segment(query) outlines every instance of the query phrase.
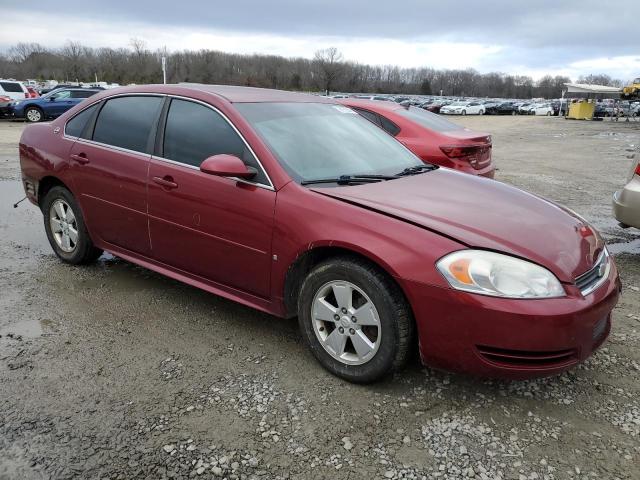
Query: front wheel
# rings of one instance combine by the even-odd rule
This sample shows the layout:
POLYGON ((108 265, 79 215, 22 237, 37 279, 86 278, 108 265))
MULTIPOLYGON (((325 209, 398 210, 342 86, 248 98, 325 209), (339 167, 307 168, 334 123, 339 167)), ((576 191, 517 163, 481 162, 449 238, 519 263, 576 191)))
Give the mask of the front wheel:
POLYGON ((376 267, 362 260, 345 257, 331 259, 315 267, 303 282, 298 303, 298 313, 299 325, 305 342, 321 365, 332 373, 351 382, 360 383, 372 382, 403 366, 409 356, 414 328, 412 315, 405 298, 397 285, 376 267))
POLYGON ((44 217, 45 229, 49 242, 57 256, 64 262, 72 264, 85 264, 90 263, 98 258, 103 252, 94 246, 86 228, 82 213, 73 195, 65 187, 55 186, 45 196, 41 205, 44 217))
POLYGON ((41 109, 40 109, 36 107, 28 107, 25 111, 25 118, 27 121, 31 123, 35 123, 40 122, 44 120, 44 115, 41 109))

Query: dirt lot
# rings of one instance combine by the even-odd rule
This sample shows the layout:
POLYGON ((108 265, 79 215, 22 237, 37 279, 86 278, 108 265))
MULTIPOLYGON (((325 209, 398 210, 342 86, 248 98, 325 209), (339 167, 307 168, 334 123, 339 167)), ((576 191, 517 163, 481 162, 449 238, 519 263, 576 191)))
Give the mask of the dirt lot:
POLYGON ((394 378, 372 386, 353 386, 331 376, 319 367, 300 341, 295 320, 279 320, 181 284, 107 255, 91 267, 75 268, 59 263, 46 242, 40 211, 25 202, 15 211, 10 204, 21 197, 17 156, 21 123, 0 122, 0 431, 0 479, 275 478, 334 478, 631 479, 640 479, 640 231, 621 230, 610 217, 610 195, 623 184, 630 164, 627 149, 640 143, 640 124, 573 122, 555 118, 511 117, 466 117, 459 122, 493 134, 499 179, 566 204, 594 223, 611 243, 624 283, 624 294, 615 312, 611 338, 587 363, 559 377, 516 383, 486 381, 425 369, 416 363, 394 378))

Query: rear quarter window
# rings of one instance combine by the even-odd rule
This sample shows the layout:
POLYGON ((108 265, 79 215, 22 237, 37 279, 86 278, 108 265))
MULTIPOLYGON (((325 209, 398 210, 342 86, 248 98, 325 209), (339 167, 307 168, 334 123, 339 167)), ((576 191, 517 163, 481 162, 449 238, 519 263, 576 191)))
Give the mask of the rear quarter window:
POLYGON ((96 104, 84 110, 68 121, 65 127, 65 135, 73 137, 81 137, 85 127, 87 123, 96 110, 100 104, 96 104))

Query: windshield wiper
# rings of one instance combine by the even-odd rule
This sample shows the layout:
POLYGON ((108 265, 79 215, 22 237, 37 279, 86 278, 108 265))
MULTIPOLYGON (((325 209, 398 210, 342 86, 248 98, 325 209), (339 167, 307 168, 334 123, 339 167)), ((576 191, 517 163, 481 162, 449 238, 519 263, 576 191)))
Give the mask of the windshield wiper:
POLYGON ((440 167, 436 165, 430 164, 424 164, 408 167, 401 171, 395 176, 403 176, 414 175, 434 170, 440 167))
POLYGON ((309 180, 301 181, 301 185, 329 183, 335 183, 339 185, 349 185, 363 183, 369 183, 394 179, 398 177, 394 175, 343 175, 335 178, 328 178, 309 180))

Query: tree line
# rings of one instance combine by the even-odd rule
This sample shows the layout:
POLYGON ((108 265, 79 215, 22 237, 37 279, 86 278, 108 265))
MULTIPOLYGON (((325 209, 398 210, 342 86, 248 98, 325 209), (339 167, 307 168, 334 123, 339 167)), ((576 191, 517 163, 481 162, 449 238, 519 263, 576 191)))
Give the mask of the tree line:
MULTIPOLYGON (((345 60, 337 49, 331 48, 317 51, 312 59, 252 54, 237 54, 205 49, 173 52, 148 49, 143 41, 134 38, 128 48, 91 48, 76 42, 67 42, 62 48, 49 48, 37 43, 19 43, 0 55, 0 78, 6 78, 89 82, 100 81, 123 84, 162 83, 161 57, 167 57, 167 83, 188 82, 218 84, 230 84, 303 91, 382 93, 515 98, 559 98, 565 82, 572 81, 569 77, 547 75, 535 81, 529 76, 495 72, 482 74, 473 69, 402 68, 390 65, 369 65, 345 60)), ((579 81, 609 85, 621 85, 620 81, 601 74, 581 77, 579 81)))

